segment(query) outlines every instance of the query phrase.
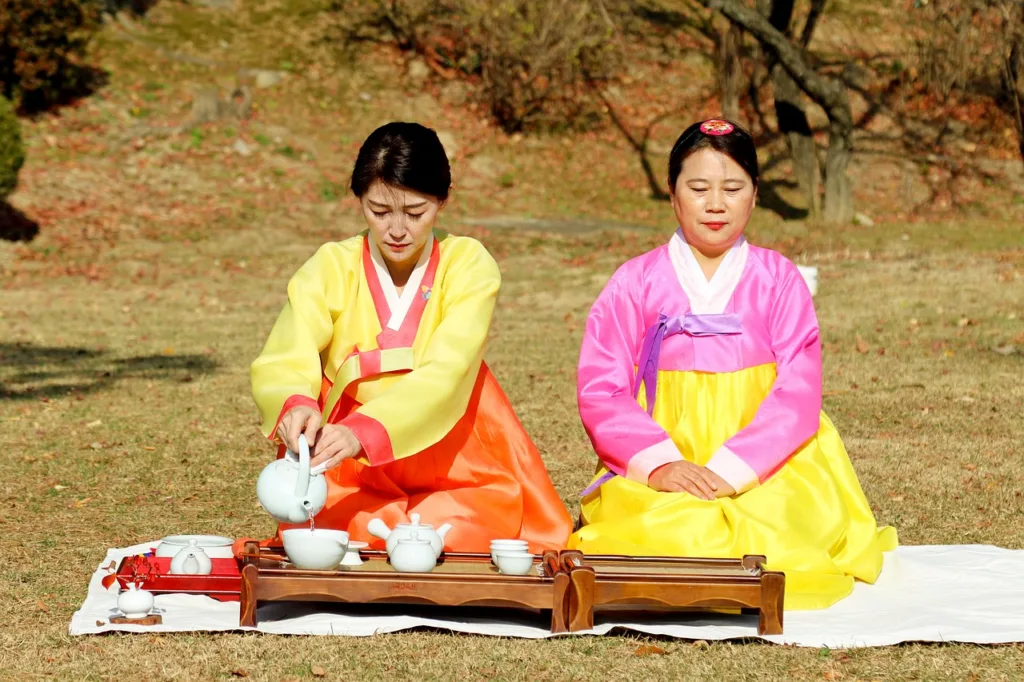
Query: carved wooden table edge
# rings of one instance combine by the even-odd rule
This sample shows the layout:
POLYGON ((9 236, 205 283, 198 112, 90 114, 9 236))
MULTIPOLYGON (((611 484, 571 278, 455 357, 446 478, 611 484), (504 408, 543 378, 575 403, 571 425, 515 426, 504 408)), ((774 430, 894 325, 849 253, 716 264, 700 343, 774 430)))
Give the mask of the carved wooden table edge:
MULTIPOLYGON (((551 611, 551 633, 568 633, 568 598, 570 578, 561 561, 558 551, 548 550, 539 558, 543 575, 510 576, 497 574, 461 573, 400 573, 369 571, 347 573, 340 571, 307 571, 287 567, 287 558, 281 548, 260 547, 253 541, 243 547, 239 625, 243 627, 256 627, 258 604, 273 601, 311 601, 355 603, 397 603, 445 606, 483 606, 551 611)), ((448 565, 490 563, 490 554, 446 553, 442 558, 448 565)), ((387 560, 384 551, 364 550, 359 553, 365 559, 387 560)))
POLYGON ((587 555, 575 550, 563 550, 559 557, 563 570, 569 574, 568 615, 568 628, 571 633, 594 628, 594 612, 598 606, 612 604, 627 606, 633 603, 642 610, 645 605, 696 608, 740 608, 743 613, 756 612, 758 616, 758 635, 783 634, 783 613, 785 578, 783 572, 764 570, 765 557, 761 555, 746 555, 741 559, 634 557, 616 555, 587 555), (596 567, 609 563, 622 565, 652 563, 667 567, 693 568, 697 573, 688 575, 652 574, 641 571, 600 574, 596 567), (701 567, 743 569, 735 575, 698 574, 701 567))

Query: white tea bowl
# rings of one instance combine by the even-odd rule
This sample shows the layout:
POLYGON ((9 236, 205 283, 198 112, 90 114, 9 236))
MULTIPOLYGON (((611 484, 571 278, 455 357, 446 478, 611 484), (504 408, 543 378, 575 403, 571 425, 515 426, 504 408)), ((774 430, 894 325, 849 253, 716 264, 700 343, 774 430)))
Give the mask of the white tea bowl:
POLYGON ((349 539, 348 533, 344 531, 324 529, 292 528, 281 532, 284 548, 290 562, 300 569, 313 570, 334 570, 339 566, 347 550, 349 539))
POLYGON ((502 574, 515 575, 528 575, 533 567, 535 555, 524 551, 513 551, 497 550, 494 554, 495 563, 502 574))
POLYGON ((195 540, 195 544, 205 552, 209 558, 233 558, 233 540, 227 537, 212 535, 171 535, 162 539, 156 549, 155 556, 172 558, 182 550, 190 545, 191 541, 195 540))
POLYGON ((496 552, 501 551, 524 552, 528 552, 528 543, 524 540, 498 539, 500 540, 492 540, 490 544, 490 550, 492 561, 496 563, 496 552))

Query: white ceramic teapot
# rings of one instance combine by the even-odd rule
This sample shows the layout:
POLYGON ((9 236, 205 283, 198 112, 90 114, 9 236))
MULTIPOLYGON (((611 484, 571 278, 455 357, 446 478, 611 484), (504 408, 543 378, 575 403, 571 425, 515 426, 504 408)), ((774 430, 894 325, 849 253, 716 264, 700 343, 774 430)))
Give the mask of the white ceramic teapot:
POLYGON ((419 539, 428 541, 434 550, 435 558, 439 557, 443 549, 445 536, 453 527, 447 522, 435 530, 431 524, 420 523, 420 515, 414 512, 410 515, 411 523, 399 524, 392 530, 380 518, 373 518, 367 525, 368 532, 373 535, 386 541, 386 552, 391 556, 400 540, 409 539, 415 532, 419 539))
POLYGON ((398 539, 394 548, 389 554, 390 563, 395 570, 401 572, 429 572, 436 566, 437 558, 430 541, 426 539, 420 539, 418 531, 412 531, 409 536, 398 539))
POLYGON ((209 575, 212 570, 212 561, 203 548, 199 547, 197 539, 191 539, 189 545, 181 549, 175 554, 170 563, 170 574, 178 574, 209 575))
POLYGON ((287 523, 302 523, 307 521, 325 506, 327 495, 327 484, 324 475, 320 472, 312 473, 310 469, 310 456, 308 444, 304 434, 299 436, 299 451, 298 455, 288 450, 283 458, 275 460, 267 465, 260 474, 257 481, 257 494, 259 502, 270 515, 280 522, 287 523))

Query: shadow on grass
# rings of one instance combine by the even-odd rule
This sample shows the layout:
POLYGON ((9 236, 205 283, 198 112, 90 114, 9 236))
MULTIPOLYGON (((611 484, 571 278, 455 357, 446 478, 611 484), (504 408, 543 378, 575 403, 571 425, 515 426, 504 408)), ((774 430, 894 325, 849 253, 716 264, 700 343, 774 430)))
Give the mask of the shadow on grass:
POLYGON ((39 233, 39 224, 14 207, 0 199, 0 240, 7 241, 32 241, 39 233))
POLYGON ((87 348, 38 346, 29 344, 0 343, 0 401, 15 401, 62 397, 71 394, 87 394, 111 387, 117 382, 128 379, 142 379, 186 383, 199 376, 214 372, 219 364, 208 355, 149 355, 126 358, 111 357, 107 351, 87 348))

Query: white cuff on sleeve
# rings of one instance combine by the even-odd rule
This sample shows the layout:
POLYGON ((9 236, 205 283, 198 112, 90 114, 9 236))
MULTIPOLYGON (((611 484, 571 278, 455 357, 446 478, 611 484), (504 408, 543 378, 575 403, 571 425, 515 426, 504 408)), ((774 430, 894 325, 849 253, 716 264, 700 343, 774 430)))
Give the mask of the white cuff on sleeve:
POLYGON ((663 465, 684 459, 672 439, 666 439, 635 454, 628 462, 626 475, 628 479, 647 485, 651 472, 663 465))
POLYGON ((723 479, 733 487, 737 494, 744 492, 755 487, 759 482, 756 472, 742 459, 726 447, 722 446, 715 453, 705 466, 723 479))

